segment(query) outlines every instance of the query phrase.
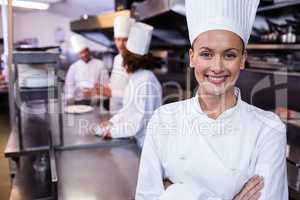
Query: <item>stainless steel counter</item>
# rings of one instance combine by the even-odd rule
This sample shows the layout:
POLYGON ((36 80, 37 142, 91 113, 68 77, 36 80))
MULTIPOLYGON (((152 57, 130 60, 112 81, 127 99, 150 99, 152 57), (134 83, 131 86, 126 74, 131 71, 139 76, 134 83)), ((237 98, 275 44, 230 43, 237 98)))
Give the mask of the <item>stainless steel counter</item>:
MULTIPOLYGON (((91 134, 89 127, 102 120, 108 119, 110 115, 100 115, 98 108, 93 111, 82 115, 64 114, 64 130, 65 146, 59 146, 58 123, 56 118, 51 118, 52 136, 56 142, 55 151, 56 165, 58 180, 57 191, 59 200, 75 200, 90 199, 105 200, 128 199, 133 199, 135 190, 138 172, 140 150, 133 139, 120 139, 105 141, 91 134)), ((51 180, 48 179, 43 181, 39 180, 33 167, 32 156, 24 156, 20 158, 20 163, 13 181, 11 196, 10 200, 29 200, 47 197, 51 192, 51 180)), ((25 113, 23 122, 26 147, 33 148, 40 146, 47 146, 48 143, 45 137, 48 125, 45 121, 44 114, 36 115, 25 113)), ((17 146, 18 142, 14 141, 17 137, 10 140, 6 153, 10 156, 15 156, 11 152, 19 150, 17 146)), ((49 150, 45 148, 45 153, 49 150)))

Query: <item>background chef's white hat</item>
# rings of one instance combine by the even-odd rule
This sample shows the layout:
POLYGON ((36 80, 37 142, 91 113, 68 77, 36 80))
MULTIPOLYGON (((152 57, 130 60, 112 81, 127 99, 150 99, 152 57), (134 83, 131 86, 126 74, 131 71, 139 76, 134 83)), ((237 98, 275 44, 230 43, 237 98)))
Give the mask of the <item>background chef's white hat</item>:
POLYGON ((80 52, 86 48, 88 48, 87 42, 86 39, 81 36, 77 35, 72 35, 70 40, 71 42, 72 47, 75 53, 79 53, 80 52))
POLYGON ((153 27, 144 23, 138 22, 136 23, 134 23, 134 24, 131 28, 126 46, 126 48, 131 52, 140 55, 144 55, 148 53, 149 51, 149 47, 151 42, 153 27))
POLYGON ((191 45, 197 37, 202 33, 211 30, 225 30, 233 32, 240 36, 246 45, 248 42, 254 22, 258 5, 260 0, 185 0, 186 14, 189 32, 190 41, 191 45))
POLYGON ((128 37, 130 30, 130 29, 132 25, 135 21, 134 19, 129 17, 130 16, 116 16, 114 20, 114 37, 117 38, 119 37, 126 38, 128 37))

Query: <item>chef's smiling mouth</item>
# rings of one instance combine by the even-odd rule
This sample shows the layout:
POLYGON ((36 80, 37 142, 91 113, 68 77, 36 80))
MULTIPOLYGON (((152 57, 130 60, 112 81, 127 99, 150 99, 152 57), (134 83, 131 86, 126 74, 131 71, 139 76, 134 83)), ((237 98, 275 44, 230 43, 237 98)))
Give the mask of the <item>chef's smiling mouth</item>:
POLYGON ((217 85, 221 84, 225 82, 229 76, 230 75, 210 75, 206 74, 205 76, 208 81, 212 83, 217 85))

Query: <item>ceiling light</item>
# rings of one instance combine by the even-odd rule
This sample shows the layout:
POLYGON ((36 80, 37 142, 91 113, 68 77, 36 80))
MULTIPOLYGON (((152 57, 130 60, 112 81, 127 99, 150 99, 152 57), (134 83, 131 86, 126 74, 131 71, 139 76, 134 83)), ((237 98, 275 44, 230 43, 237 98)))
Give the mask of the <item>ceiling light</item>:
POLYGON ((89 16, 86 14, 85 14, 81 17, 85 20, 87 20, 89 16))
MULTIPOLYGON (((49 4, 47 3, 38 2, 34 1, 18 0, 13 0, 12 2, 12 6, 17 7, 33 9, 47 10, 49 8, 49 4)), ((5 4, 7 4, 7 2, 8 1, 4 0, 5 4)), ((3 1, 1 0, 0 3, 1 4, 3 4, 3 1)))

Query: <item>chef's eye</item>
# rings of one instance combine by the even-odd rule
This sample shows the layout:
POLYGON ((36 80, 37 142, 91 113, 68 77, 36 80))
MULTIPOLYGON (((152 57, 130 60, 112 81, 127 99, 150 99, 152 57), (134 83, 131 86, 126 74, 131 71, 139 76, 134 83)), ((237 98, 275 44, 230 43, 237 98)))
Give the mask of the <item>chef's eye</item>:
POLYGON ((202 51, 204 52, 200 52, 199 55, 201 57, 205 59, 210 59, 212 57, 212 53, 211 53, 208 51, 202 51))
POLYGON ((234 59, 238 56, 236 55, 238 54, 229 52, 224 54, 226 55, 225 56, 224 55, 225 59, 232 60, 230 59, 234 59))

